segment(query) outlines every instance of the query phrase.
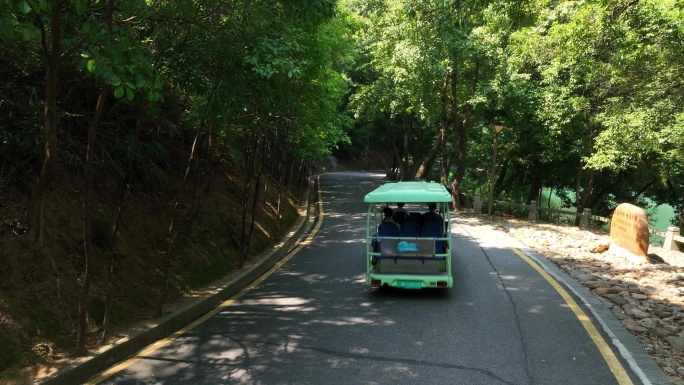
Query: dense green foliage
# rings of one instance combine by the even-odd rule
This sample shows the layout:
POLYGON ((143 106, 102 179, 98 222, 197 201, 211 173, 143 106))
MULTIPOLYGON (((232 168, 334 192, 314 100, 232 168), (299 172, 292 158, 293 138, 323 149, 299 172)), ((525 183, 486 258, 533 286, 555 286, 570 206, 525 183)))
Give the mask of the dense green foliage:
POLYGON ((552 188, 567 199, 565 205, 593 208, 594 213, 608 216, 617 203, 629 202, 646 206, 646 201, 669 204, 675 207, 681 222, 684 197, 684 115, 681 42, 684 36, 684 3, 680 1, 547 1, 512 2, 467 0, 391 0, 367 2, 351 0, 344 2, 361 20, 355 34, 363 59, 358 61, 357 72, 350 75, 356 87, 350 106, 358 120, 351 139, 383 142, 394 150, 401 179, 428 178, 426 170, 439 165, 441 181, 487 196, 494 135, 489 125, 496 120, 504 123, 495 173, 494 195, 522 201, 539 200, 541 188, 552 188), (381 128, 368 132, 367 126, 381 128))
MULTIPOLYGON (((282 193, 308 176, 307 164, 331 154, 373 157, 373 151, 392 152, 394 173, 402 180, 437 179, 453 188, 456 209, 463 194, 487 195, 492 178, 494 196, 521 201, 539 200, 542 189, 552 189, 571 206, 608 217, 617 203, 666 203, 675 207, 680 227, 684 227, 684 49, 684 2, 678 0, 497 1, 493 0, 270 0, 261 2, 212 0, 0 0, 0 198, 24 194, 32 198, 10 223, 0 223, 60 270, 50 249, 57 241, 44 208, 62 173, 85 176, 76 199, 83 208, 83 230, 78 262, 79 276, 78 351, 83 352, 91 269, 114 271, 119 227, 128 214, 124 209, 131 184, 143 185, 168 203, 164 234, 154 236, 158 259, 159 313, 173 285, 179 250, 187 241, 217 175, 239 175, 238 225, 225 232, 245 263, 249 256, 261 193, 270 182, 282 193), (118 191, 112 202, 99 202, 92 186, 118 191), (496 163, 493 168, 494 121, 503 123, 496 163), (103 215, 103 204, 117 208, 111 216, 103 215), (97 252, 112 256, 103 268, 97 252)), ((112 274, 96 284, 105 333, 110 305, 112 274)), ((0 354, 0 369, 22 354, 19 348, 0 354)), ((0 339, 29 344, 14 331, 0 334, 0 339)))
POLYGON ((125 268, 153 269, 143 285, 153 299, 144 305, 131 300, 131 306, 149 307, 153 303, 161 315, 168 300, 188 287, 207 282, 207 273, 199 279, 192 274, 208 268, 192 264, 186 257, 198 248, 191 240, 218 229, 196 229, 197 224, 225 223, 220 241, 227 255, 201 261, 209 266, 222 266, 221 275, 249 261, 253 248, 264 249, 264 234, 270 232, 271 243, 283 232, 281 217, 292 221, 291 190, 306 184, 310 163, 330 154, 339 144, 349 141, 345 132, 352 123, 342 106, 348 88, 344 65, 354 46, 346 34, 348 21, 332 0, 283 1, 163 0, 1 0, 0 5, 0 197, 0 240, 5 251, 24 250, 36 260, 36 281, 57 281, 39 290, 40 282, 27 283, 29 291, 50 292, 25 309, 10 308, 9 292, 21 282, 8 277, 31 265, 13 259, 0 269, 5 284, 0 300, 0 340, 4 341, 0 369, 24 360, 33 343, 47 341, 69 349, 64 336, 76 335, 75 355, 86 354, 88 329, 96 325, 105 341, 110 320, 127 319, 121 297, 132 293, 117 282, 121 257, 134 256, 125 268), (131 232, 122 235, 128 225, 142 223, 138 213, 125 210, 139 196, 147 196, 159 212, 156 225, 137 252, 131 250, 131 232), (55 208, 68 179, 83 183, 70 192, 79 207, 66 221, 55 208), (42 307, 56 306, 55 333, 46 333, 24 321, 43 313, 42 307), (217 199, 215 185, 230 187, 220 199, 235 195, 238 205, 208 212, 202 207, 217 199), (71 223, 80 223, 81 233, 71 233, 71 223), (154 258, 144 260, 147 248, 154 250, 154 258), (237 249, 237 262, 228 254, 237 249))

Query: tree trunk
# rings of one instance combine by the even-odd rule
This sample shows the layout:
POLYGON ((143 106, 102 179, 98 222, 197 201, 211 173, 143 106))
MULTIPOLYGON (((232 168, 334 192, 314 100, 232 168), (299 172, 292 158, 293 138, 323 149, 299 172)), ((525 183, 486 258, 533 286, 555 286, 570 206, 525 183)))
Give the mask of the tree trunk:
MULTIPOLYGON (((87 318, 88 312, 87 308, 91 275, 91 269, 94 252, 92 245, 91 216, 91 205, 94 153, 97 132, 109 91, 109 87, 103 83, 100 88, 100 93, 98 98, 94 115, 89 128, 88 140, 84 174, 83 205, 84 270, 78 308, 79 308, 77 327, 77 341, 76 356, 84 356, 87 352, 86 342, 87 332, 87 318)), ((109 0, 106 21, 109 27, 112 28, 112 19, 114 7, 114 0, 109 0)))
POLYGON ((540 201, 540 192, 544 182, 544 177, 543 172, 541 172, 536 168, 533 176, 529 193, 525 203, 529 205, 532 200, 535 200, 539 205, 540 201))
MULTIPOLYGON (((593 188, 595 175, 595 170, 588 170, 588 174, 587 179, 583 186, 581 181, 582 177, 582 172, 585 171, 582 167, 578 172, 577 180, 576 195, 576 199, 577 213, 582 213, 584 209, 590 200, 593 188)), ((575 221, 575 226, 579 226, 581 218, 578 216, 576 216, 575 221)))
POLYGON ((683 187, 682 198, 682 202, 680 212, 679 223, 679 227, 683 232, 684 230, 684 189, 683 187))
POLYGON ((456 136, 458 144, 458 158, 456 166, 456 172, 454 181, 452 183, 452 203, 455 211, 461 210, 459 198, 460 193, 460 184, 465 174, 466 162, 467 139, 465 122, 460 117, 458 110, 458 99, 457 90, 458 76, 456 68, 453 68, 451 75, 451 91, 452 95, 451 106, 452 123, 454 126, 456 136))
POLYGON ((443 129, 440 131, 442 135, 440 153, 441 153, 440 168, 440 184, 445 185, 449 182, 448 178, 449 168, 450 167, 449 154, 447 150, 446 129, 443 129))
POLYGON ((62 6, 65 0, 60 0, 53 3, 50 16, 50 38, 48 44, 46 36, 47 32, 43 26, 41 31, 43 38, 43 49, 46 63, 44 113, 44 129, 45 133, 44 146, 44 158, 42 168, 33 190, 30 206, 28 236, 34 243, 42 244, 44 239, 43 228, 44 204, 49 184, 54 177, 56 167, 58 146, 57 127, 57 102, 59 83, 59 70, 61 62, 61 32, 62 6))
POLYGON ((204 132, 206 121, 206 116, 214 97, 214 93, 215 89, 212 89, 208 97, 203 117, 198 125, 186 166, 186 168, 173 208, 167 233, 166 246, 163 257, 162 264, 162 268, 163 286, 157 311, 157 316, 162 317, 165 304, 168 295, 170 280, 170 274, 171 266, 173 262, 177 238, 180 232, 175 229, 175 223, 186 188, 188 183, 188 179, 195 163, 197 163, 197 153, 204 140, 204 132))
MULTIPOLYGON (((273 238, 272 239, 272 247, 278 241, 281 227, 282 219, 282 203, 284 199, 285 181, 285 174, 284 170, 285 166, 286 152, 283 145, 279 146, 280 150, 279 155, 280 153, 279 159, 284 160, 280 162, 276 162, 277 166, 275 175, 278 175, 277 184, 277 195, 276 216, 276 220, 273 238)), ((278 137, 279 135, 275 136, 278 137)))
MULTIPOLYGON (((249 256, 249 234, 247 222, 247 217, 250 193, 256 165, 256 156, 259 144, 262 139, 258 129, 250 131, 246 139, 249 144, 246 148, 245 159, 245 163, 246 167, 245 172, 241 207, 242 211, 241 224, 240 251, 241 258, 240 261, 240 267, 243 267, 249 256)), ((305 171, 304 179, 308 178, 308 171, 305 171)))
POLYGON ((443 137, 443 127, 440 127, 438 134, 435 136, 435 140, 432 147, 424 158, 414 176, 414 180, 422 180, 426 178, 429 174, 432 166, 437 158, 438 152, 441 147, 441 141, 443 137))
POLYGON ((183 196, 187 185, 188 178, 195 160, 197 148, 202 134, 202 128, 204 121, 198 127, 196 133, 188 160, 186 165, 186 169, 178 191, 167 232, 167 239, 166 246, 163 257, 162 275, 163 279, 163 286, 157 311, 157 316, 162 317, 165 303, 167 297, 170 280, 170 272, 175 243, 178 232, 175 228, 175 223, 183 196))
POLYGON ((86 344, 87 310, 87 305, 91 275, 90 272, 94 252, 91 240, 91 201, 92 189, 94 149, 97 131, 107 97, 109 89, 106 85, 102 85, 100 89, 100 94, 97 101, 96 110, 90 125, 84 175, 85 175, 83 199, 83 216, 84 222, 83 226, 84 248, 84 270, 81 291, 79 298, 79 310, 77 326, 77 347, 76 352, 77 356, 84 356, 87 352, 86 344))
POLYGON ((451 155, 447 143, 447 132, 450 122, 448 111, 448 99, 447 94, 449 81, 449 77, 445 77, 440 92, 440 124, 443 129, 444 136, 442 139, 442 170, 441 183, 446 184, 448 183, 448 175, 451 165, 451 155))
POLYGON ((213 140, 213 134, 215 126, 215 122, 211 122, 206 138, 206 142, 202 141, 205 145, 204 149, 206 149, 205 158, 209 167, 207 178, 200 186, 199 179, 200 172, 199 167, 199 161, 195 162, 197 166, 195 172, 197 177, 195 191, 191 197, 192 203, 189 209, 189 213, 186 217, 185 226, 182 232, 181 242, 184 242, 189 236, 193 228, 195 223, 201 212, 204 202, 211 191, 211 187, 219 170, 220 164, 220 160, 215 155, 213 140))
POLYGON ((259 152, 255 154, 256 159, 260 156, 261 161, 260 162, 259 170, 256 176, 254 191, 252 199, 252 203, 250 219, 250 224, 246 242, 245 257, 245 261, 248 256, 251 250, 251 241, 256 221, 256 210, 257 212, 261 184, 265 163, 265 146, 266 140, 264 139, 259 147, 259 152))
POLYGON ((632 203, 636 203, 639 197, 645 193, 647 191, 656 183, 658 179, 654 178, 649 181, 643 184, 641 188, 633 194, 629 201, 632 203))
POLYGON ((448 110, 447 103, 448 105, 447 90, 449 82, 447 77, 444 82, 440 91, 441 97, 441 112, 442 116, 440 120, 440 125, 438 134, 436 136, 432 147, 419 166, 414 176, 414 180, 423 180, 429 172, 428 167, 432 167, 435 160, 440 149, 443 148, 442 144, 445 139, 448 122, 448 110))
POLYGON ((409 175, 410 164, 409 163, 409 141, 411 133, 412 128, 411 119, 406 126, 403 137, 401 153, 400 158, 400 180, 406 180, 406 176, 409 175))
POLYGON ((396 140, 392 139, 390 142, 392 149, 391 165, 389 165, 389 171, 388 176, 392 178, 392 180, 399 181, 404 180, 405 176, 403 175, 401 170, 402 166, 402 156, 401 151, 398 145, 396 140))
POLYGON ((125 207, 125 195, 132 171, 141 131, 145 108, 140 107, 135 129, 132 137, 131 144, 128 149, 125 171, 120 184, 118 194, 118 205, 112 228, 112 242, 109 261, 107 283, 105 295, 105 307, 102 327, 101 344, 105 343, 107 337, 111 307, 111 301, 114 278, 115 263, 117 254, 116 245, 120 223, 122 218, 125 207))

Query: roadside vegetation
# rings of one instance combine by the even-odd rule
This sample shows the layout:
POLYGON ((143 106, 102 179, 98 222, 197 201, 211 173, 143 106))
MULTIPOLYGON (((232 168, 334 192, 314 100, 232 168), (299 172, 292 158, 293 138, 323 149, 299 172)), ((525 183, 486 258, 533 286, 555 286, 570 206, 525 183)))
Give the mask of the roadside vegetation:
POLYGON ((539 201, 542 188, 551 189, 570 207, 608 217, 618 202, 668 204, 676 210, 673 223, 684 228, 684 50, 684 3, 680 1, 649 1, 304 0, 239 1, 209 0, 148 1, 140 0, 0 0, 0 347, 0 371, 12 372, 67 356, 80 356, 141 318, 163 315, 172 300, 249 263, 251 256, 277 242, 296 218, 299 201, 309 175, 325 171, 319 161, 333 155, 371 169, 388 153, 393 177, 399 180, 437 180, 452 187, 454 209, 460 209, 465 193, 488 197, 491 180, 494 197, 519 202, 539 201), (495 121, 504 125, 497 137, 491 127, 495 121), (496 163, 492 152, 495 135, 498 142, 496 163))
POLYGON ((680 47, 684 36, 684 4, 680 1, 453 1, 370 1, 350 0, 345 2, 357 17, 356 39, 363 60, 351 75, 353 90, 349 106, 356 119, 351 141, 358 146, 383 143, 395 153, 393 166, 399 179, 433 179, 453 186, 455 207, 460 207, 459 195, 476 192, 487 198, 492 178, 494 199, 510 199, 517 203, 540 202, 542 188, 550 189, 564 200, 563 207, 590 208, 596 215, 609 216, 618 203, 629 202, 646 207, 646 202, 666 203, 675 208, 674 224, 684 228, 684 104, 681 79, 684 54, 680 47), (492 165, 495 122, 502 123, 496 164, 492 165))
POLYGON ((172 300, 250 263, 252 256, 277 244, 295 221, 313 161, 326 156, 346 138, 344 131, 351 121, 340 109, 346 90, 344 75, 335 67, 349 42, 343 37, 334 2, 264 2, 107 0, 7 0, 0 3, 0 372, 28 369, 35 376, 35 364, 53 362, 67 356, 81 356, 137 322, 165 314, 172 300))

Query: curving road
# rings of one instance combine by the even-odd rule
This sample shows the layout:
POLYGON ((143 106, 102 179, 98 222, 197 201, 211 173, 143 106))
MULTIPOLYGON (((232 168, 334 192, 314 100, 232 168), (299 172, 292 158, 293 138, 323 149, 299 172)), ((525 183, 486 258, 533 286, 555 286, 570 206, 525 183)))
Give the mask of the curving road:
POLYGON ((331 173, 321 177, 323 221, 309 242, 281 267, 240 298, 209 319, 157 349, 150 349, 98 384, 208 384, 511 384, 641 384, 643 378, 621 357, 580 299, 570 295, 531 260, 510 247, 515 242, 503 234, 457 217, 452 219, 454 282, 453 289, 413 291, 369 289, 364 283, 365 194, 384 182, 381 175, 365 173, 331 173))

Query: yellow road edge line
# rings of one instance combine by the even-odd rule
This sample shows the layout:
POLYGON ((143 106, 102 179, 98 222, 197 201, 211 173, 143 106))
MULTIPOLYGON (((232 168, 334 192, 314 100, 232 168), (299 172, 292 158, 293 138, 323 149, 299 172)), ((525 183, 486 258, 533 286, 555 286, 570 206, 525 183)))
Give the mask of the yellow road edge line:
POLYGON ((512 251, 520 257, 538 272, 562 297, 578 319, 600 352, 616 379, 620 385, 632 385, 633 383, 628 374, 608 344, 590 319, 568 292, 538 264, 519 250, 513 247, 509 247, 512 251))
MULTIPOLYGON (((173 333, 167 337, 156 342, 148 346, 132 357, 106 370, 99 375, 84 383, 84 385, 95 385, 120 372, 157 350, 165 346, 177 338, 201 324, 207 320, 233 304, 238 299, 256 287, 286 263, 303 248, 310 244, 312 240, 321 227, 324 217, 322 196, 320 186, 318 187, 318 199, 319 213, 317 222, 308 237, 303 241, 294 249, 263 274, 250 284, 233 296, 220 304, 215 308, 186 326, 173 333)), ((318 179, 320 185, 320 175, 318 179)))
MULTIPOLYGON (((516 248, 508 247, 532 267, 559 293, 578 319, 600 352, 616 379, 620 385, 634 385, 628 374, 608 344, 586 314, 577 303, 561 285, 536 262, 516 248)), ((461 217, 460 218, 471 224, 478 225, 482 224, 469 218, 461 217)))

